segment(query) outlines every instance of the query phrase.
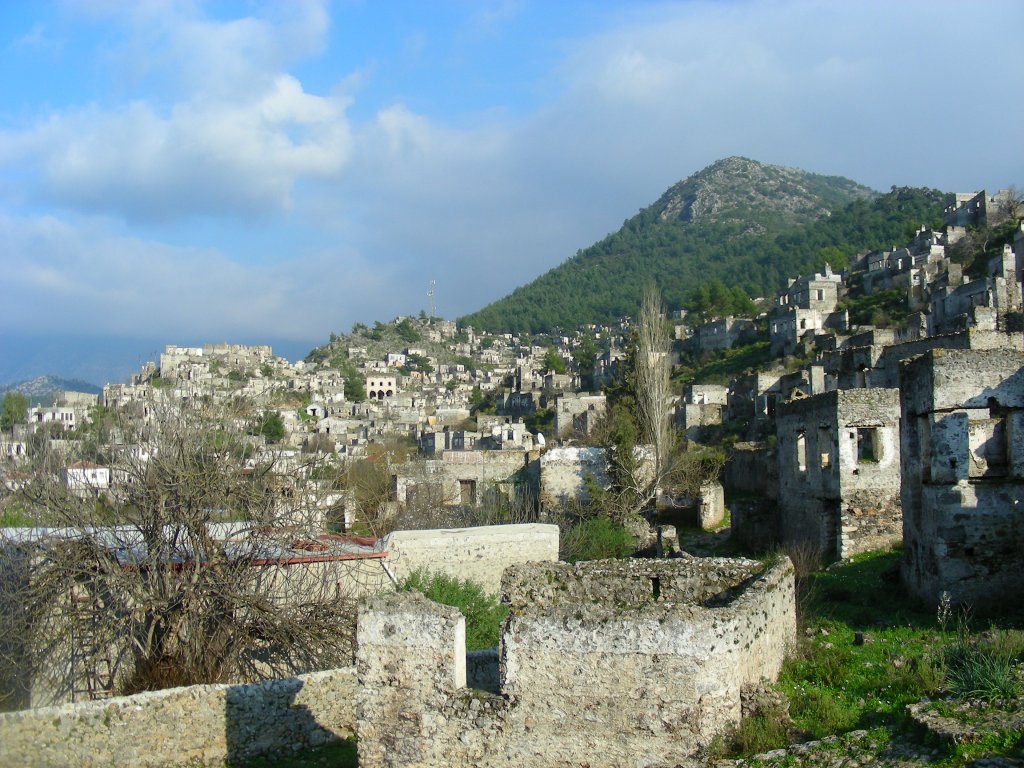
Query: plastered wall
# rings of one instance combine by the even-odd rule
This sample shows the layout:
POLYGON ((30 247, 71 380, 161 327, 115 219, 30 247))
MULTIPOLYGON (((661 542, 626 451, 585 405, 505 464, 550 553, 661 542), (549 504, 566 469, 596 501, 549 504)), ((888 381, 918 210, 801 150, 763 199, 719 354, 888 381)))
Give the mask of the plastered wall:
POLYGON ((397 531, 390 534, 384 539, 384 546, 388 553, 388 564, 399 582, 419 568, 477 582, 488 592, 497 594, 504 569, 516 563, 536 561, 554 561, 558 560, 559 526, 546 524, 520 524, 460 529, 397 531))

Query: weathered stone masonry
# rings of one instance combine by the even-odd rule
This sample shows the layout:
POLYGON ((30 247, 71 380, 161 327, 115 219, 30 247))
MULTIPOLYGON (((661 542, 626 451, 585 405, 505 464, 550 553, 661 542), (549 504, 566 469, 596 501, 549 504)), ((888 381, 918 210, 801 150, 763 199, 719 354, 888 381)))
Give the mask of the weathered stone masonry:
POLYGON ((785 646, 795 634, 792 566, 786 559, 764 571, 755 561, 711 559, 662 561, 602 561, 578 564, 533 564, 509 568, 503 581, 504 599, 511 605, 500 648, 500 695, 465 688, 464 620, 457 611, 409 593, 376 597, 365 604, 359 616, 357 728, 361 766, 571 766, 673 765, 694 755, 717 734, 740 721, 742 686, 778 676, 785 646))
POLYGON ((248 685, 206 685, 171 689, 97 701, 0 714, 0 765, 42 768, 129 766, 145 768, 161 766, 220 766, 264 754, 282 754, 354 735, 355 668, 348 667, 248 685))
POLYGON ((901 373, 901 426, 904 527, 903 582, 917 595, 933 604, 947 590, 955 601, 983 608, 1017 598, 1024 587, 1024 414, 1024 353, 1011 350, 934 350, 903 366, 901 373))
POLYGON ((828 392, 782 404, 776 414, 781 537, 784 544, 806 543, 827 559, 841 558, 898 543, 902 536, 900 493, 899 403, 896 389, 854 389, 828 392))

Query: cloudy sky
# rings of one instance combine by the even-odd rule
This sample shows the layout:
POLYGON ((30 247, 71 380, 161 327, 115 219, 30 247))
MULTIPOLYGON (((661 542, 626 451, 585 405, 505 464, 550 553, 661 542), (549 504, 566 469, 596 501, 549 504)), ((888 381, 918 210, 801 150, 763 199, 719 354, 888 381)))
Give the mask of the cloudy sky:
POLYGON ((435 279, 437 314, 452 318, 483 306, 607 234, 677 181, 725 156, 736 155, 848 177, 883 191, 894 185, 930 186, 953 192, 1024 184, 1024 152, 1021 147, 1024 2, 748 0, 675 2, 551 0, 367 0, 242 2, 79 0, 64 2, 0 0, 0 344, 0 380, 55 359, 133 348, 138 356, 159 343, 270 342, 293 358, 357 321, 384 320, 428 308, 427 287, 435 279))

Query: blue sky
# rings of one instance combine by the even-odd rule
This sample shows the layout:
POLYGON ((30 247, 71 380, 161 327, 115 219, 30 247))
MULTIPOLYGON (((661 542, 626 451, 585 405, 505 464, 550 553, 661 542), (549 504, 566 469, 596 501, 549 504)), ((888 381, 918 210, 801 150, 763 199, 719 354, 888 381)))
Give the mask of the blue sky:
POLYGON ((1018 2, 735 0, 728 2, 441 1, 229 2, 0 1, 0 263, 4 309, 0 321, 0 381, 45 363, 31 355, 34 338, 56 359, 61 349, 150 348, 158 343, 269 342, 294 356, 351 325, 424 310, 428 283, 435 279, 438 314, 455 318, 500 297, 602 237, 676 181, 729 154, 845 176, 883 191, 893 185, 933 186, 950 192, 1024 185, 1019 74, 1024 68, 1024 4, 1018 2))

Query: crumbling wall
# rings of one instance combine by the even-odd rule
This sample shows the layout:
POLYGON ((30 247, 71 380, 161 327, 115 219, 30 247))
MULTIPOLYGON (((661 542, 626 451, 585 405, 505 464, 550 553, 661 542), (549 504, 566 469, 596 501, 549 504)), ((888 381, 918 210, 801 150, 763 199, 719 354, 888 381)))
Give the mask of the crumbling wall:
POLYGON ((536 456, 521 450, 481 450, 477 451, 445 451, 440 459, 415 460, 396 466, 391 477, 391 500, 403 505, 424 504, 430 506, 480 506, 488 495, 494 489, 509 491, 518 484, 530 491, 536 490, 537 479, 531 467, 536 456))
POLYGON ((607 410, 607 397, 602 394, 587 394, 565 393, 556 398, 555 409, 555 435, 560 438, 570 437, 574 432, 582 434, 588 434, 598 419, 604 416, 607 410))
POLYGON ((782 404, 776 416, 781 542, 807 546, 826 559, 842 558, 899 542, 902 534, 898 436, 899 410, 897 390, 872 388, 833 391, 782 404))
POLYGON ((689 759, 725 729, 738 723, 741 714, 740 689, 745 684, 777 677, 785 646, 796 635, 792 566, 786 559, 765 570, 750 560, 602 561, 572 565, 553 563, 510 567, 502 584, 510 610, 501 641, 501 696, 464 688, 463 617, 454 609, 437 605, 418 595, 400 594, 373 598, 364 605, 359 618, 357 725, 361 766, 592 766, 674 764, 689 759))
POLYGON ((777 468, 774 452, 766 442, 738 442, 728 448, 728 458, 723 471, 723 484, 727 494, 754 494, 772 499, 776 499, 778 487, 777 468))
POLYGON ((705 530, 716 529, 724 520, 726 511, 724 489, 720 483, 710 482, 701 485, 696 498, 686 494, 674 494, 667 491, 660 491, 656 498, 656 507, 659 517, 668 514, 675 523, 705 530))
POLYGON ((1024 353, 1013 351, 935 350, 905 365, 901 372, 901 425, 904 525, 903 580, 910 590, 929 602, 937 602, 942 592, 949 592, 954 601, 981 608, 1001 604, 1024 588, 1024 570, 1019 566, 1024 555, 1024 528, 1021 508, 1024 503, 1024 353))

